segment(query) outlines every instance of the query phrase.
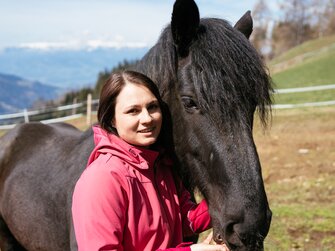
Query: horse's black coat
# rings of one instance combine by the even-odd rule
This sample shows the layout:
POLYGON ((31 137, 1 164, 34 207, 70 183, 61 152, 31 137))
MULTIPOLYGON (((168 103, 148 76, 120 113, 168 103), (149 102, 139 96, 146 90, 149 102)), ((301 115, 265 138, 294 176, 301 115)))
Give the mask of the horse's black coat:
MULTIPOLYGON (((259 57, 247 39, 252 31, 252 20, 248 11, 233 28, 228 22, 218 19, 200 19, 197 7, 192 0, 177 0, 174 7, 171 26, 166 27, 157 43, 135 68, 148 75, 158 84, 161 94, 170 107, 174 128, 174 140, 181 165, 180 169, 192 186, 197 186, 208 201, 214 230, 214 239, 218 242, 224 242, 233 250, 263 250, 263 242, 269 230, 271 216, 264 188, 259 160, 252 136, 252 130, 254 111, 258 109, 261 120, 265 123, 271 101, 270 94, 272 90, 268 76, 259 57)), ((93 146, 92 130, 82 133, 72 127, 60 124, 48 126, 37 123, 31 123, 18 126, 0 139, 0 247, 2 251, 17 250, 45 250, 60 251, 77 249, 71 221, 71 198, 74 185, 85 165, 93 146)))

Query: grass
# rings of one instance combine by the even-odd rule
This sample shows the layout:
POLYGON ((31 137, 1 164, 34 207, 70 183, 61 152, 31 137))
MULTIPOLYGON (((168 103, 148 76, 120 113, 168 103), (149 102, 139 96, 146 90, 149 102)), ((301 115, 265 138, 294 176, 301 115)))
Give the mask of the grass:
MULTIPOLYGON (((335 62, 335 36, 326 37, 307 42, 297 47, 292 49, 269 63, 269 67, 274 84, 276 89, 304 87, 323 85, 335 84, 335 72, 334 68, 335 62)), ((301 93, 279 94, 274 95, 275 104, 293 104, 315 102, 335 100, 335 92, 334 88, 329 90, 305 92, 301 93)))
POLYGON ((286 110, 274 110, 272 126, 265 132, 261 130, 257 120, 254 135, 263 169, 263 176, 270 205, 273 212, 272 225, 265 244, 265 250, 274 251, 278 250, 328 251, 335 250, 335 150, 335 109, 331 107, 324 107, 320 108, 305 108, 286 110))
POLYGON ((289 93, 275 94, 274 97, 274 103, 277 104, 295 104, 311 102, 315 102, 328 101, 335 100, 335 89, 328 89, 330 90, 314 91, 309 92, 293 93, 289 93))
POLYGON ((273 74, 272 77, 273 81, 278 89, 283 88, 289 88, 311 86, 320 85, 335 84, 335 72, 334 68, 335 62, 335 46, 333 50, 320 56, 313 58, 313 60, 305 61, 302 63, 283 71, 273 74))
POLYGON ((317 248, 323 248, 319 250, 333 250, 335 247, 335 205, 328 195, 333 192, 335 179, 333 177, 327 176, 320 182, 314 179, 301 179, 299 182, 293 179, 273 184, 268 187, 268 194, 273 214, 273 219, 271 229, 268 237, 266 241, 266 250, 271 250, 274 246, 279 250, 317 250, 317 248))
POLYGON ((311 56, 317 54, 325 48, 328 48, 333 46, 335 42, 335 35, 331 36, 330 36, 308 41, 299 46, 293 48, 271 61, 270 65, 274 65, 285 62, 297 57, 301 57, 301 55, 305 55, 306 57, 311 56))

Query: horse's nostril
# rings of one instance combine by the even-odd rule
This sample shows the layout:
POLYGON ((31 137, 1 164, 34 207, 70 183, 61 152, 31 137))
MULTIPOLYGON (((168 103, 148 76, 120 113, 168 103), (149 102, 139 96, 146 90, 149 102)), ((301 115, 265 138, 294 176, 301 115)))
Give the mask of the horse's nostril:
POLYGON ((235 222, 228 222, 230 223, 226 224, 225 231, 225 238, 229 246, 230 250, 234 250, 238 248, 243 246, 242 240, 240 238, 240 234, 241 234, 239 230, 240 230, 241 224, 239 224, 235 222))
POLYGON ((237 224, 236 222, 231 222, 227 223, 225 230, 225 232, 227 236, 233 235, 235 231, 234 228, 237 224))
POLYGON ((222 244, 223 243, 223 239, 221 233, 220 235, 219 233, 215 235, 214 240, 217 244, 222 244))

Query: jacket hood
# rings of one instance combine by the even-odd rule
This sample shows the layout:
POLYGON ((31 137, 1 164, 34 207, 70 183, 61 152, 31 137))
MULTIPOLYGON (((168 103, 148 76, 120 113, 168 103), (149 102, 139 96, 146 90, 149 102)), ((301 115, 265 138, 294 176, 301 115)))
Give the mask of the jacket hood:
POLYGON ((105 154, 109 153, 127 162, 135 164, 138 168, 143 169, 147 169, 152 168, 159 154, 159 152, 131 145, 126 142, 122 139, 115 135, 106 131, 99 126, 93 126, 94 138, 95 147, 90 156, 88 161, 87 166, 91 164, 95 160, 99 157, 100 154, 105 154))

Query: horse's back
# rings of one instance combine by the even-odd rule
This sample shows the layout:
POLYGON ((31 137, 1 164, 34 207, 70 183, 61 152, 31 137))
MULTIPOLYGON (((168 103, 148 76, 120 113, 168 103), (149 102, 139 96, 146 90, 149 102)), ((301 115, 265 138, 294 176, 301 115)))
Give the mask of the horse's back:
POLYGON ((16 127, 0 139, 0 212, 2 220, 7 224, 13 235, 21 244, 29 250, 46 250, 46 247, 54 247, 53 250, 70 250, 69 243, 71 228, 71 200, 73 188, 87 161, 89 154, 93 147, 93 142, 90 131, 85 133, 67 124, 46 125, 39 123, 27 123, 16 127))
MULTIPOLYGON (((18 125, 2 137, 0 139, 0 181, 4 178, 6 179, 7 175, 12 171, 9 167, 12 163, 14 167, 19 163, 26 163, 30 159, 38 159, 43 156, 47 156, 49 152, 55 152, 54 147, 64 147, 69 146, 80 137, 81 133, 78 129, 68 124, 62 123, 51 125, 45 125, 41 123, 27 123, 18 125)), ((1 186, 4 182, 0 182, 0 190, 1 192, 1 186)))

